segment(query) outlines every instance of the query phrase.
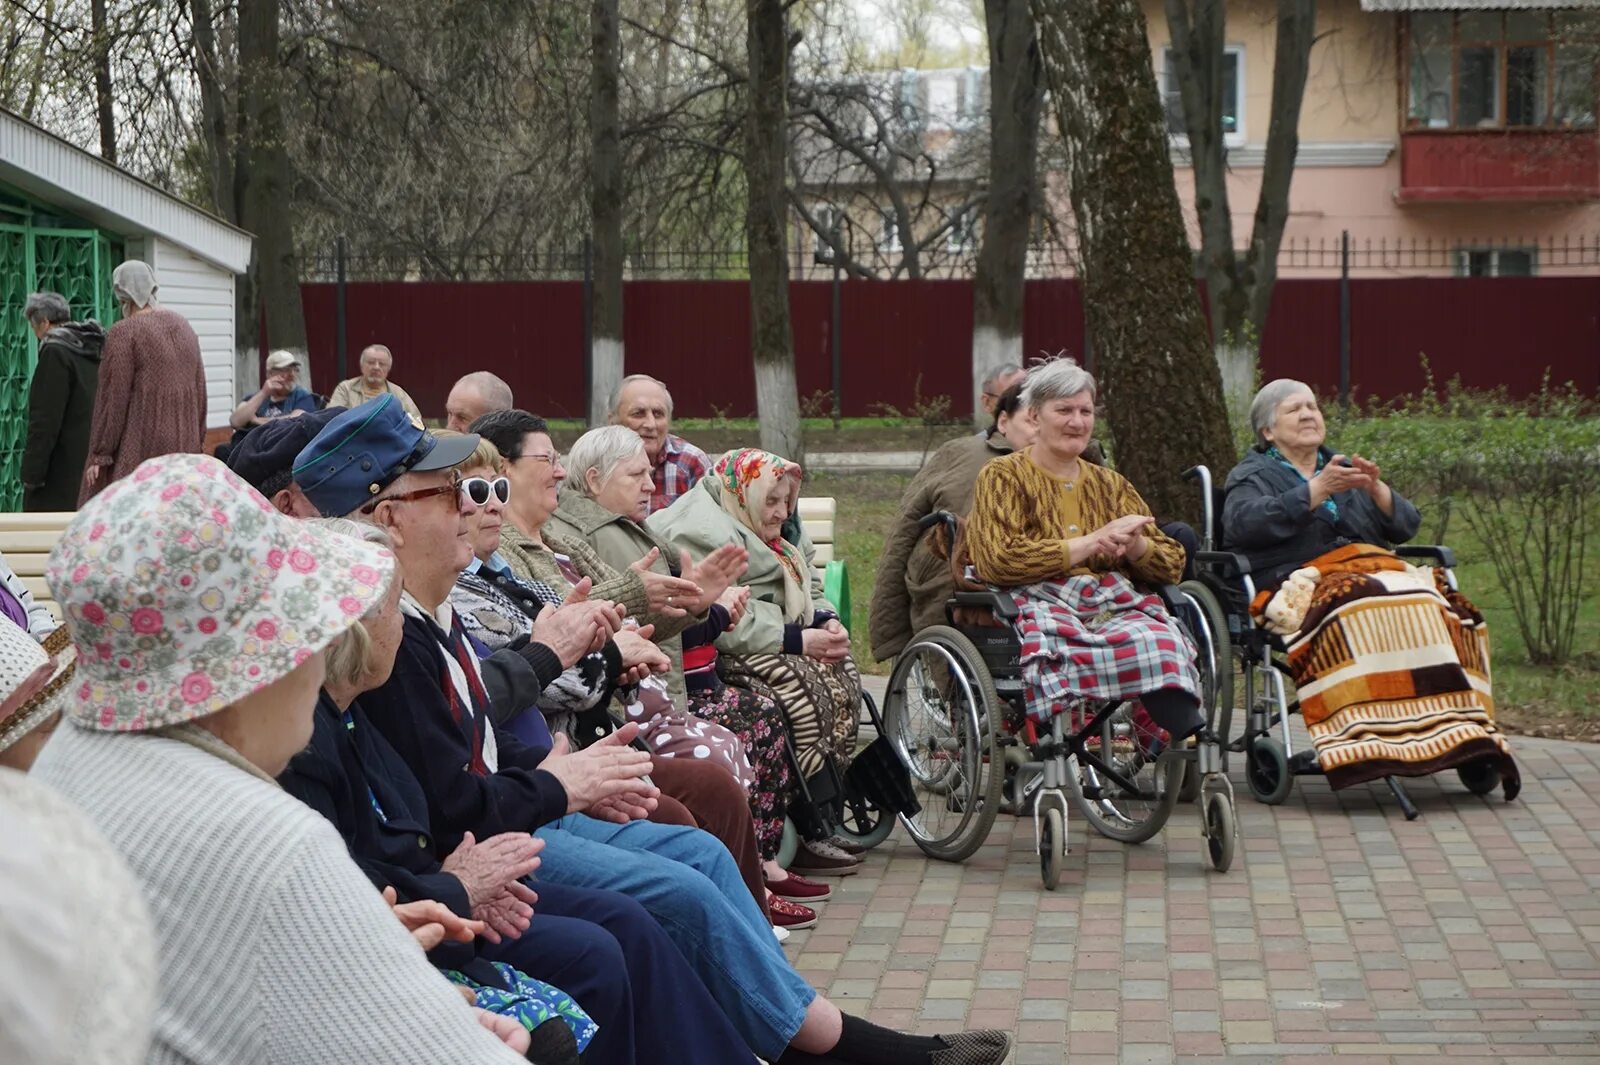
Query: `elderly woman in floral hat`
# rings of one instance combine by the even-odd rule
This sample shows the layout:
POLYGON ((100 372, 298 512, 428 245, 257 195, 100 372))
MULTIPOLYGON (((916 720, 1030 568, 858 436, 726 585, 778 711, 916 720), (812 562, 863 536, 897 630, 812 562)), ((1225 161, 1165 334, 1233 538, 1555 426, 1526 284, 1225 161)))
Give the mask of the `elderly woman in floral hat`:
POLYGON ((338 834, 317 814, 282 791, 273 779, 309 740, 326 647, 384 598, 396 570, 389 552, 285 517, 214 459, 181 453, 149 460, 93 498, 68 526, 50 559, 47 577, 77 649, 78 665, 64 708, 67 720, 42 752, 33 773, 76 803, 119 851, 137 880, 154 920, 161 967, 151 1058, 192 1063, 367 1061, 519 1062, 528 1037, 519 1026, 499 1039, 481 1026, 350 859, 338 834))

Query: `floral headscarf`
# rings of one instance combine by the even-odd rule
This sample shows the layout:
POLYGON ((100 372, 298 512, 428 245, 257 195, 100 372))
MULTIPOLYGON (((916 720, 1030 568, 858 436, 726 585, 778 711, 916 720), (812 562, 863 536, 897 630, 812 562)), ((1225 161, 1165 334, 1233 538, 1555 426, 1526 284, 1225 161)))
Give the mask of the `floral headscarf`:
MULTIPOLYGON (((761 537, 761 514, 775 492, 787 492, 791 515, 798 503, 803 475, 800 465, 761 449, 747 448, 726 453, 713 465, 712 474, 721 485, 720 499, 724 510, 747 529, 761 537)), ((775 553, 786 575, 786 617, 804 622, 810 606, 810 583, 806 575, 806 562, 799 548, 780 536, 764 541, 775 553)))

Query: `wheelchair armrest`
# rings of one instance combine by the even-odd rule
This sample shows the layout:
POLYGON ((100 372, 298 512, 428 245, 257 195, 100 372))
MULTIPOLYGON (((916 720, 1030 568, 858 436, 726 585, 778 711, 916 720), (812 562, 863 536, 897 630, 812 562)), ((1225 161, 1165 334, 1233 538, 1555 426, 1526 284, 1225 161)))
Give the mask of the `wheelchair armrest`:
POLYGON ((1401 545, 1394 549, 1396 556, 1403 558, 1424 559, 1446 569, 1453 569, 1457 562, 1452 548, 1440 545, 1401 545))
POLYGON ((1155 587, 1154 591, 1161 600, 1165 608, 1170 615, 1177 616, 1182 613, 1186 601, 1182 593, 1176 585, 1164 584, 1155 587))
POLYGON ((990 591, 957 591, 953 593, 951 601, 956 606, 977 608, 991 610, 996 617, 1009 621, 1018 617, 1018 609, 1009 595, 990 591))
POLYGON ((1213 569, 1224 579, 1234 580, 1248 575, 1252 572, 1249 560, 1240 554, 1222 551, 1202 551, 1195 554, 1194 563, 1213 569))

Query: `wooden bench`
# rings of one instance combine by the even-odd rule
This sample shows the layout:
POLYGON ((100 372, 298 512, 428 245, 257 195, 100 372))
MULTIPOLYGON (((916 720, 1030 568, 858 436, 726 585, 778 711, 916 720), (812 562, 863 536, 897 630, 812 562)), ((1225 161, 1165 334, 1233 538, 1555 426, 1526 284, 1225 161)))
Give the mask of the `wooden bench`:
POLYGON ((64 529, 74 516, 73 512, 45 512, 41 513, 0 513, 0 552, 9 566, 24 582, 37 602, 48 607, 57 620, 61 620, 61 611, 44 580, 45 568, 50 553, 64 529))
POLYGON ((799 512, 803 528, 814 546, 813 564, 822 576, 825 597, 839 609, 842 622, 848 626, 851 622, 851 597, 846 562, 836 557, 836 500, 831 497, 810 497, 799 500, 799 512))

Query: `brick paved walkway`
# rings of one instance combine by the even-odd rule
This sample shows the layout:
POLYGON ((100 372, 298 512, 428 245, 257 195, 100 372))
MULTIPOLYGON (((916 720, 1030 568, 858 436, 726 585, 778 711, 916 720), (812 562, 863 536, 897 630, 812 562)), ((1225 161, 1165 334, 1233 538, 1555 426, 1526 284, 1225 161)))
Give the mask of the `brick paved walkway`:
POLYGON ((1382 783, 1334 795, 1320 779, 1300 780, 1287 805, 1272 809, 1250 800, 1234 764, 1242 838, 1232 871, 1218 875, 1204 866, 1196 812, 1184 805, 1157 839, 1133 848, 1086 834, 1081 818, 1069 823, 1071 851, 1059 891, 1043 891, 1032 849, 1032 822, 1001 816, 987 845, 963 866, 927 861, 901 831, 868 857, 864 872, 839 884, 816 929, 794 934, 787 946, 801 973, 847 1008, 888 1024, 931 1031, 993 1026, 1017 1033, 1016 1064, 1126 1065, 1188 1061, 1377 1063, 1442 1054, 1479 1061, 1600 1060, 1600 747, 1519 738, 1514 743, 1526 783, 1517 803, 1473 798, 1450 774, 1410 784, 1423 817, 1408 825, 1382 783))

